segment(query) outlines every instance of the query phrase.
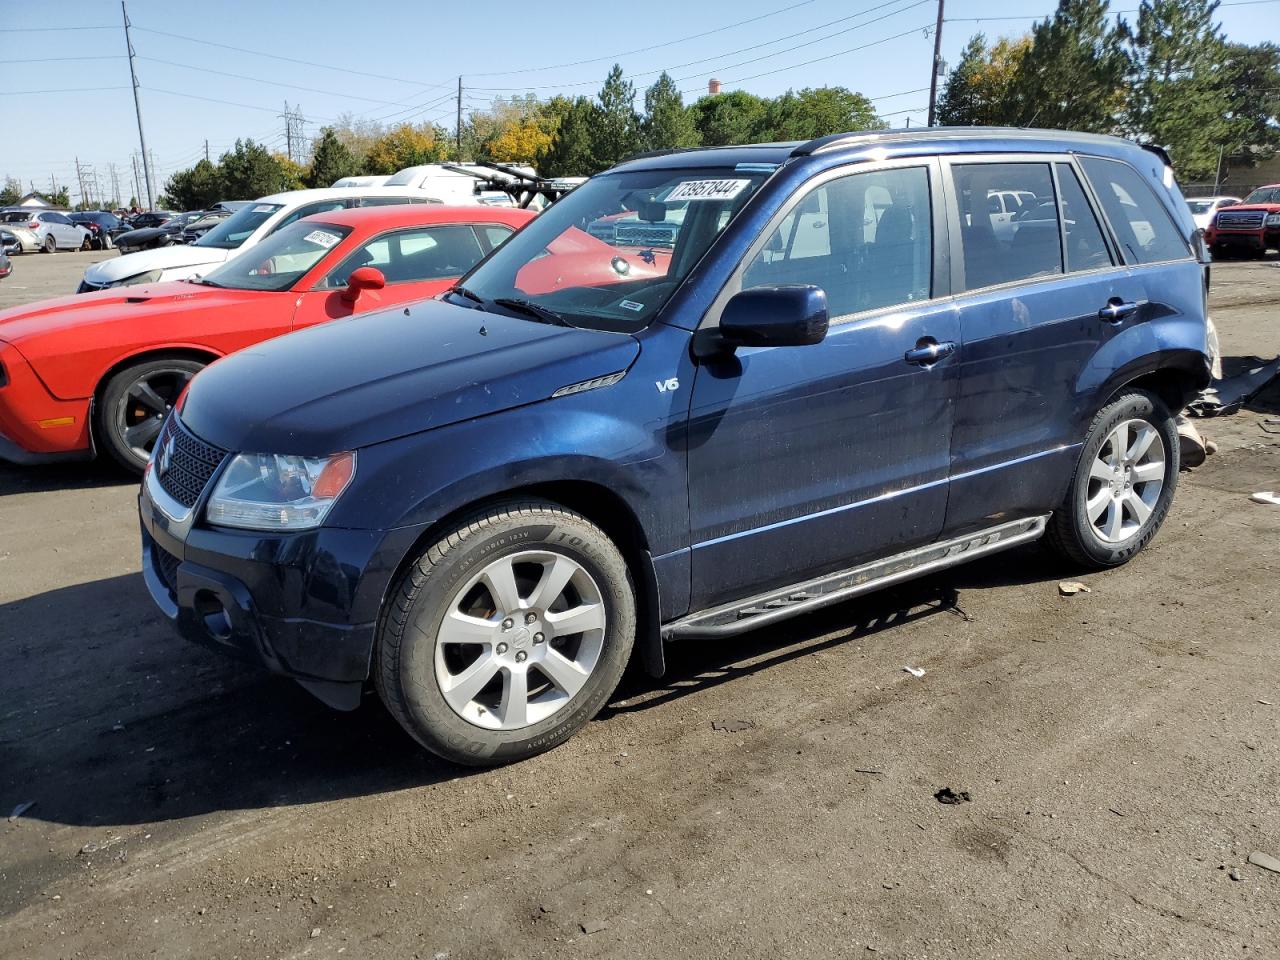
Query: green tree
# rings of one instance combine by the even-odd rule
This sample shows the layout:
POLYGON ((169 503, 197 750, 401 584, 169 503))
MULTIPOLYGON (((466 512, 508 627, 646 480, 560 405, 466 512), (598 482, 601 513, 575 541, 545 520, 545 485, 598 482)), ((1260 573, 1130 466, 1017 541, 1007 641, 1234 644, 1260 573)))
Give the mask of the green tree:
POLYGON ((681 95, 673 79, 664 71, 653 85, 645 91, 645 116, 642 122, 642 137, 644 148, 650 150, 674 149, 698 146, 699 138, 690 111, 686 109, 681 95))
POLYGON ((550 177, 571 176, 586 176, 598 172, 592 149, 592 132, 596 111, 591 102, 585 97, 579 97, 557 107, 561 111, 558 123, 549 146, 537 158, 537 167, 541 175, 550 177))
POLYGON ((622 68, 616 63, 609 73, 598 97, 594 120, 591 127, 591 148, 595 170, 607 169, 640 149, 640 119, 634 108, 635 95, 634 84, 623 79, 622 68))
POLYGON ((748 143, 756 141, 764 119, 767 102, 758 96, 742 91, 733 91, 726 93, 704 96, 690 107, 694 124, 702 143, 707 146, 717 146, 748 143))
POLYGON ((1060 0, 1055 13, 1032 27, 1032 44, 1019 63, 1011 85, 1009 122, 1021 126, 1033 126, 1095 132, 1114 132, 1118 127, 1118 116, 1123 106, 1129 65, 1124 46, 1127 32, 1123 25, 1110 23, 1107 0, 1060 0))
POLYGON ((219 160, 219 168, 223 199, 252 199, 289 189, 290 185, 289 175, 265 147, 249 139, 237 139, 234 148, 221 156, 219 160))
POLYGON ((1130 35, 1131 89, 1124 116, 1126 130, 1131 136, 1167 147, 1182 177, 1189 179, 1212 177, 1221 147, 1229 152, 1238 145, 1231 118, 1231 101, 1226 79, 1227 45, 1212 17, 1218 5, 1214 0, 1143 0, 1139 10, 1136 31, 1130 35))
MULTIPOLYGON (((178 210, 193 210, 204 209, 224 198, 222 177, 219 168, 207 160, 201 159, 193 167, 179 171, 170 177, 159 200, 161 207, 178 210)), ((130 206, 137 205, 135 200, 130 206)), ((262 194, 254 194, 252 198, 262 194)))
POLYGON ((1270 158, 1280 147, 1280 47, 1272 43, 1253 45, 1229 44, 1226 51, 1224 76, 1234 140, 1237 145, 1234 150, 1228 149, 1228 154, 1249 164, 1270 158))
POLYGON ((357 175, 361 168, 361 162, 341 140, 332 127, 324 127, 315 142, 312 153, 312 162, 304 180, 307 187, 330 187, 340 178, 357 175))
POLYGON ((798 94, 788 90, 785 94, 766 103, 760 129, 754 132, 754 139, 772 141, 807 140, 836 133, 883 128, 885 125, 876 114, 870 100, 843 87, 804 88, 798 94))
POLYGON ((12 177, 6 177, 3 188, 0 188, 0 206, 6 206, 15 204, 24 194, 20 180, 12 177))
POLYGON ((951 71, 938 102, 938 123, 945 125, 969 126, 978 125, 1005 125, 1013 122, 1013 87, 1021 62, 1033 44, 1029 35, 1016 39, 1002 38, 989 48, 985 36, 980 33, 971 38, 955 68, 951 71))
MULTIPOLYGON (((64 186, 59 188, 54 192, 47 195, 50 203, 53 207, 65 209, 71 207, 69 188, 64 186)), ((94 209, 98 209, 95 205, 94 209)))

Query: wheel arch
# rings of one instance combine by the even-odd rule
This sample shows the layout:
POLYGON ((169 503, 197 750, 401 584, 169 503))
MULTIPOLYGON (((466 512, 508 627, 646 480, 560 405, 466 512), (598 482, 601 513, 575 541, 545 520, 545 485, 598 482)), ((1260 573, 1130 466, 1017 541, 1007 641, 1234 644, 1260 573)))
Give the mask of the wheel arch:
POLYGON ((223 355, 206 347, 178 345, 159 347, 148 347, 118 358, 98 379, 90 399, 89 419, 90 425, 90 441, 95 457, 101 439, 98 435, 100 428, 98 422, 97 411, 107 386, 114 377, 125 369, 138 364, 163 359, 180 359, 191 360, 208 364, 220 359, 223 355))
POLYGON ((1190 350, 1167 351, 1121 371, 1116 375, 1103 393, 1103 403, 1109 402, 1120 391, 1133 388, 1144 389, 1160 398, 1175 416, 1211 381, 1206 356, 1202 352, 1190 350))
POLYGON ((637 605, 637 632, 635 648, 645 669, 651 676, 659 677, 665 670, 658 583, 647 538, 640 520, 625 499, 604 485, 593 481, 564 479, 530 483, 487 494, 459 506, 423 529, 404 554, 384 587, 379 610, 385 611, 388 598, 408 568, 422 552, 468 517, 502 503, 524 499, 537 499, 551 502, 578 513, 597 526, 617 545, 633 575, 637 605))

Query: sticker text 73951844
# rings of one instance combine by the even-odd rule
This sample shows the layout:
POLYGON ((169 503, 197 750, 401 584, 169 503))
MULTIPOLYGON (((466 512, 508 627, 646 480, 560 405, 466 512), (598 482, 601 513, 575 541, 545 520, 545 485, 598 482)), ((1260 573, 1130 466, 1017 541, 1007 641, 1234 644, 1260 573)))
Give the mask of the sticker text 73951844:
POLYGON ((684 181, 676 186, 672 192, 665 197, 665 202, 708 200, 727 200, 735 198, 751 181, 746 179, 718 179, 710 180, 684 181))

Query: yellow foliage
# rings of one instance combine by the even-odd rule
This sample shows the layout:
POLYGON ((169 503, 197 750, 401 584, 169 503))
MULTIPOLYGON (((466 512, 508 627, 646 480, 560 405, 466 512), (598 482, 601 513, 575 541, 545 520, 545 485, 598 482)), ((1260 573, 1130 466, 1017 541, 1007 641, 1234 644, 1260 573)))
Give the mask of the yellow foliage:
POLYGON ((416 126, 406 123, 398 126, 379 137, 372 145, 367 156, 366 166, 371 174, 392 174, 408 166, 439 161, 445 157, 446 147, 441 143, 433 126, 416 126))
POLYGON ((526 120, 522 122, 507 124, 488 145, 488 153, 494 162, 507 163, 528 163, 533 161, 539 152, 547 150, 551 142, 551 138, 534 120, 526 120))

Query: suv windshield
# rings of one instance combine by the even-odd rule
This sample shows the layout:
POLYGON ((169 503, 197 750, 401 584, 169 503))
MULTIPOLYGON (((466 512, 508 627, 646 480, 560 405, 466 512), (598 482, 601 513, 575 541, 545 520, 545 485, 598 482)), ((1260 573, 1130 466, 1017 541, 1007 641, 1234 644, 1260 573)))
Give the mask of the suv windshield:
POLYGON ((1244 200, 1244 204, 1275 203, 1280 203, 1280 186, 1273 186, 1258 189, 1250 193, 1244 200))
POLYGON ((201 282, 214 286, 248 290, 277 291, 287 290, 351 232, 351 227, 301 220, 282 229, 265 240, 208 273, 201 282))
POLYGON ((556 203, 510 239, 460 283, 481 302, 533 319, 631 333, 645 327, 769 174, 761 171, 739 172, 730 167, 625 171, 596 176, 556 203))
POLYGON ((233 249, 238 247, 267 219, 282 208, 283 204, 255 203, 240 210, 196 241, 193 246, 233 249))

